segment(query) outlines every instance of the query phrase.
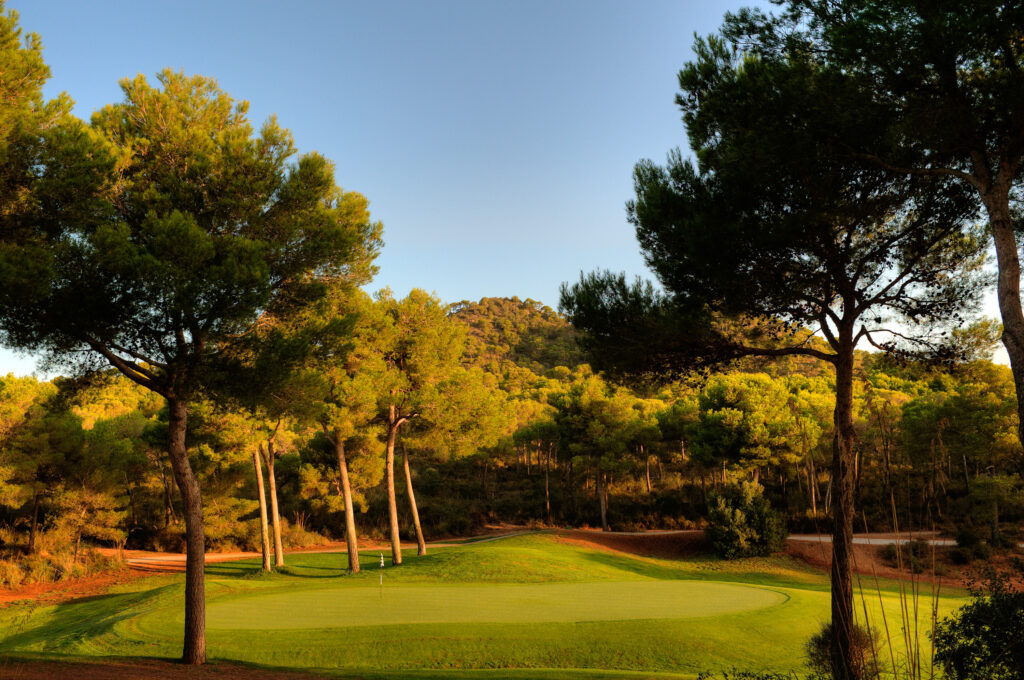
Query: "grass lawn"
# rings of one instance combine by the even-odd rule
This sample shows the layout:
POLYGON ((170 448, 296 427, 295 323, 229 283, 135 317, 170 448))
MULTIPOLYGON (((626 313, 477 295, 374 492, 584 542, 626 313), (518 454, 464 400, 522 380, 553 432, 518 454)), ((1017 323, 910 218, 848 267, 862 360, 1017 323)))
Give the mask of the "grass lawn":
MULTIPOLYGON (((346 577, 344 554, 292 554, 283 573, 261 574, 255 561, 220 563, 207 567, 209 657, 275 667, 303 668, 353 677, 573 678, 691 676, 702 670, 737 668, 756 670, 802 670, 804 641, 829 617, 828 577, 785 557, 724 562, 708 558, 675 561, 631 556, 567 543, 548 533, 433 550, 427 557, 407 556, 404 566, 384 568, 381 588, 378 553, 362 555, 363 573, 346 577)), ((105 595, 48 607, 21 604, 0 609, 0 655, 176 657, 180 652, 183 576, 161 576, 126 584, 105 595)), ((902 638, 898 585, 884 581, 877 591, 873 582, 857 605, 881 628, 883 611, 892 636, 902 638)), ((924 596, 909 638, 925 640, 931 612, 924 596)), ((939 601, 940 616, 964 602, 963 593, 946 593, 939 601)))

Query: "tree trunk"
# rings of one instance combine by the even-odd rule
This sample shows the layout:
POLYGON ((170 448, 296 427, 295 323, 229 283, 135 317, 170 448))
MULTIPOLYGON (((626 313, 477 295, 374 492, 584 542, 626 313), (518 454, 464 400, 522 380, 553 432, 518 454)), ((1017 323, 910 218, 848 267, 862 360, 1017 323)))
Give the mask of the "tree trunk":
POLYGON ((345 511, 346 531, 346 540, 348 559, 348 569, 350 573, 359 573, 360 569, 355 519, 352 498, 352 494, 344 446, 344 438, 336 431, 333 437, 337 458, 345 511))
POLYGON ((548 524, 552 523, 550 496, 550 490, 549 479, 550 473, 551 451, 552 444, 549 443, 546 451, 545 466, 545 500, 546 520, 548 524))
POLYGON ((260 514, 261 538, 261 547, 263 567, 263 571, 271 571, 269 531, 268 526, 268 517, 263 475, 260 460, 260 454, 258 450, 253 450, 253 459, 257 484, 257 489, 260 514))
POLYGON ((417 540, 417 554, 420 556, 426 555, 426 547, 415 498, 407 450, 403 442, 403 467, 407 488, 407 492, 417 540))
POLYGON ((645 457, 645 476, 647 493, 650 494, 652 493, 652 488, 650 468, 650 455, 646 453, 643 447, 641 445, 641 453, 643 453, 645 457))
POLYGON ((38 514, 40 493, 36 491, 33 497, 33 506, 32 517, 29 540, 27 550, 28 554, 34 554, 38 527, 38 514))
POLYGON ((394 418, 394 407, 391 407, 391 418, 388 426, 386 452, 386 475, 392 559, 392 564, 396 566, 402 563, 401 549, 394 476, 394 456, 395 442, 399 425, 394 418))
POLYGON ((126 474, 124 474, 127 495, 129 500, 130 522, 130 527, 134 527, 138 525, 137 518, 136 504, 134 490, 132 485, 126 474))
POLYGON ((605 477, 604 473, 598 472, 596 476, 597 491, 599 500, 600 514, 602 531, 609 531, 609 527, 607 521, 607 492, 606 485, 607 481, 605 477))
POLYGON ((997 294, 1003 329, 1002 340, 1007 352, 1017 394, 1018 428, 1018 438, 1024 444, 1024 313, 1021 306, 1020 289, 1021 272, 1016 235, 1009 208, 1008 190, 991 189, 981 196, 987 211, 997 256, 998 271, 997 294))
POLYGON ((833 528, 832 534, 831 609, 833 637, 830 651, 835 680, 860 680, 860 669, 855 662, 853 643, 854 616, 852 588, 852 551, 854 510, 853 409, 853 386, 854 348, 851 328, 841 328, 835 368, 836 372, 836 402, 835 406, 832 473, 833 491, 831 495, 833 528))
POLYGON ((186 547, 185 608, 184 639, 182 661, 187 664, 203 664, 206 659, 205 620, 205 587, 204 580, 205 558, 205 543, 203 513, 200 487, 189 462, 186 446, 187 406, 185 402, 169 398, 168 451, 173 473, 182 498, 185 523, 186 547))
POLYGON ((284 567, 284 554, 282 542, 282 535, 275 475, 275 454, 273 442, 268 442, 266 447, 262 449, 267 467, 271 510, 271 519, 273 528, 275 560, 275 567, 284 567))
POLYGON ((165 527, 169 526, 172 522, 177 525, 178 520, 173 507, 173 500, 170 486, 167 479, 166 469, 161 459, 159 466, 164 492, 165 514, 165 527))
POLYGON ((809 464, 808 477, 812 514, 816 519, 818 515, 817 504, 817 477, 814 463, 813 454, 809 456, 809 464))

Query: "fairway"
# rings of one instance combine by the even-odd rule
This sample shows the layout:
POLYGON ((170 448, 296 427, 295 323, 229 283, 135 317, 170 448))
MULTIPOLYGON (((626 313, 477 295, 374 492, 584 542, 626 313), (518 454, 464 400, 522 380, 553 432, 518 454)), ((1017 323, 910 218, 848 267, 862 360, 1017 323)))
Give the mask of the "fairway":
MULTIPOLYGON (((207 566, 208 653, 211 659, 361 678, 474 677, 476 673, 497 673, 491 677, 583 678, 599 672, 618 678, 639 671, 693 677, 700 671, 723 669, 803 671, 804 643, 829 617, 828 575, 785 557, 724 561, 706 557, 673 560, 638 556, 565 541, 551 533, 534 533, 484 543, 434 549, 426 556, 409 555, 401 567, 385 567, 381 589, 377 554, 362 555, 363 573, 347 575, 345 554, 288 554, 285 571, 263 575, 254 559, 207 566)), ((150 577, 118 587, 109 594, 51 606, 15 605, 0 609, 0 649, 7 655, 41 655, 48 658, 178 657, 182 638, 182 576, 150 577)), ((896 585, 884 582, 858 604, 880 626, 883 611, 891 628, 899 631, 900 602, 896 585)), ((965 601, 961 593, 944 591, 939 603, 939 617, 965 601)), ((931 615, 923 601, 915 627, 924 642, 931 615)))
POLYGON ((636 581, 630 582, 551 584, 540 585, 524 584, 440 586, 408 585, 397 587, 314 590, 251 596, 213 604, 208 610, 208 624, 211 628, 257 630, 263 629, 322 628, 398 624, 443 623, 528 623, 646 619, 673 619, 713 616, 767 607, 785 602, 788 596, 773 590, 733 584, 690 581, 636 581))

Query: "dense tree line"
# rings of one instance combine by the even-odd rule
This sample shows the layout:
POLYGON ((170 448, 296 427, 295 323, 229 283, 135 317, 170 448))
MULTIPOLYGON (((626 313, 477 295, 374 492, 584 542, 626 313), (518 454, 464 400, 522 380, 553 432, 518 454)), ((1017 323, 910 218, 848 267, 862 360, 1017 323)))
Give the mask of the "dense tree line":
MULTIPOLYGON (((535 371, 507 345, 487 345, 490 366, 483 370, 463 347, 472 329, 436 299, 417 291, 404 299, 359 297, 360 315, 353 328, 354 346, 337 365, 316 364, 286 392, 291 405, 262 413, 196 401, 186 445, 207 500, 206 540, 213 549, 260 549, 283 564, 283 548, 348 537, 357 548, 357 532, 391 539, 392 512, 400 537, 411 540, 469 533, 489 522, 540 523, 625 529, 699 527, 706 516, 709 493, 740 480, 756 481, 793 531, 828 531, 827 510, 833 487, 830 467, 834 382, 798 363, 737 364, 730 369, 642 391, 610 383, 584 365, 535 371), (270 527, 266 546, 261 536, 261 499, 270 527), (388 457, 400 483, 388 483, 388 457)), ((0 392, 2 452, 0 509, 7 553, 87 543, 138 548, 182 549, 184 505, 174 485, 164 438, 169 416, 166 400, 115 374, 105 373, 85 382, 61 379, 50 382, 7 376, 0 392)), ((858 352, 854 395, 855 483, 860 523, 870 530, 910 529, 971 530, 998 545, 1024 515, 1024 484, 1020 476, 1013 381, 1009 369, 984 360, 944 369, 858 352)))

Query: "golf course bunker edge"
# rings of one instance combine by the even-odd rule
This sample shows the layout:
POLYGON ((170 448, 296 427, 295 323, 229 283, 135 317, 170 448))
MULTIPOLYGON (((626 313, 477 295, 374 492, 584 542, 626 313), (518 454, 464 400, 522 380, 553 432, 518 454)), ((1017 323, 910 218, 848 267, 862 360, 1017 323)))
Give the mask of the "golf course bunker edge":
POLYGON ((207 617, 209 628, 225 630, 308 629, 398 624, 490 622, 501 623, 575 622, 641 619, 675 619, 717 616, 774 606, 785 602, 789 596, 772 589, 731 583, 681 580, 580 583, 447 585, 406 584, 380 587, 322 588, 248 595, 209 603, 207 617))

